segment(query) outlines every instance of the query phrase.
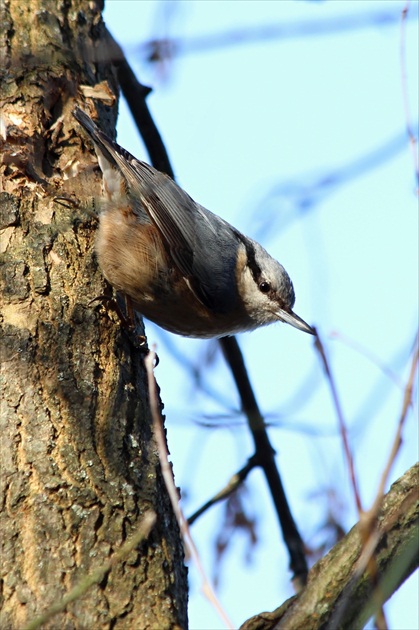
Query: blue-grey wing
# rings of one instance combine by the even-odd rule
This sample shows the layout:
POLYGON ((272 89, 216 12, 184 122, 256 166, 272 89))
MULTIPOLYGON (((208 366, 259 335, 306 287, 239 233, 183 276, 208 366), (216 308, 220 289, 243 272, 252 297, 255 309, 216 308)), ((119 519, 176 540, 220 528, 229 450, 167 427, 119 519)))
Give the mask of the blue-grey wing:
POLYGON ((238 298, 236 284, 237 241, 233 236, 230 226, 220 218, 201 207, 169 177, 161 173, 147 164, 138 160, 112 140, 98 128, 86 113, 76 107, 74 115, 89 134, 105 160, 117 167, 127 183, 128 192, 133 202, 133 206, 145 211, 162 236, 174 263, 185 278, 196 297, 207 307, 215 312, 227 312, 234 307, 238 298))
POLYGON ((135 196, 140 195, 143 208, 162 235, 169 249, 173 261, 187 280, 190 287, 201 302, 210 309, 219 312, 226 312, 233 308, 237 299, 236 272, 237 243, 228 224, 199 205, 169 177, 157 171, 148 165, 137 160, 133 160, 130 165, 135 171, 135 176, 126 178, 130 189, 135 196))

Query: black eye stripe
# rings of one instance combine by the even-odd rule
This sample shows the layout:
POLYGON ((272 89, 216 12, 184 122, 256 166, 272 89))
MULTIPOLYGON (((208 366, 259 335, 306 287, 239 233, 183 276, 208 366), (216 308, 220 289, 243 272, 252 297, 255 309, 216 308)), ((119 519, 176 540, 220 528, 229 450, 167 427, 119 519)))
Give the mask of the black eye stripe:
POLYGON ((247 260, 247 264, 252 274, 254 280, 256 284, 259 284, 261 279, 261 269, 256 261, 255 254, 255 249, 252 243, 247 239, 237 230, 233 228, 233 231, 238 239, 244 246, 246 250, 247 260))
POLYGON ((262 271, 256 260, 255 249, 252 243, 237 230, 233 229, 233 230, 238 240, 242 242, 246 249, 247 261, 247 265, 251 272, 254 280, 260 291, 274 301, 278 301, 278 297, 275 289, 273 289, 271 284, 262 278, 262 271))

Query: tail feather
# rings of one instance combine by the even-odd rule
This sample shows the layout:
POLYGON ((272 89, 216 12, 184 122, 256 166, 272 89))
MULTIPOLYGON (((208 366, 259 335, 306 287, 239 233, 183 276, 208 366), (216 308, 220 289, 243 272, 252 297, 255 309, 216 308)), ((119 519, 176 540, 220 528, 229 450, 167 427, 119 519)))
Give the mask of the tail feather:
POLYGON ((72 112, 75 117, 92 139, 100 168, 103 176, 103 184, 105 192, 109 200, 117 201, 124 194, 124 179, 118 166, 118 162, 116 158, 121 148, 99 129, 88 115, 78 107, 72 112))

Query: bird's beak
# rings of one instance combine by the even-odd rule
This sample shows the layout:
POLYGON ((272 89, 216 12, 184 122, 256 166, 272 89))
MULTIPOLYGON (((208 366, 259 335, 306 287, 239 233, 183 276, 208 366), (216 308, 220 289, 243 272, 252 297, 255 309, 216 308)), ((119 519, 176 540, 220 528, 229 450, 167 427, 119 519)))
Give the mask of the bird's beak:
POLYGON ((317 335, 316 334, 315 330, 310 326, 301 318, 292 311, 287 311, 280 309, 277 314, 278 318, 284 322, 300 330, 313 335, 317 335))

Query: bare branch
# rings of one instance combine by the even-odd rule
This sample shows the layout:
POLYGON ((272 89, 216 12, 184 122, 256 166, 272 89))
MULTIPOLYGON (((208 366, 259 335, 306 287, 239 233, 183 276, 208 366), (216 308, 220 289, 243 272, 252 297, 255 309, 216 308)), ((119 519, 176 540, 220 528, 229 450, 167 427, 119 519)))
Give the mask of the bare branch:
MULTIPOLYGON (((240 630, 318 630, 327 628, 335 630, 354 629, 361 629, 370 617, 376 613, 377 604, 373 599, 374 589, 366 570, 360 577, 357 572, 359 559, 363 550, 358 523, 326 556, 316 563, 309 573, 307 586, 300 594, 288 600, 273 612, 261 614, 251 618, 242 625, 240 630), (344 603, 349 600, 351 605, 345 608, 344 603)), ((416 464, 394 483, 385 498, 380 513, 377 533, 379 542, 376 557, 380 583, 380 605, 387 601, 397 588, 411 575, 418 565, 417 541, 419 533, 419 502, 417 489, 419 485, 419 464, 416 464)))
POLYGON ((243 411, 247 417, 249 429, 252 435, 255 447, 255 453, 253 458, 262 469, 266 478, 286 545, 290 556, 290 567, 293 572, 293 582, 297 593, 305 583, 307 575, 307 565, 304 550, 304 545, 292 515, 282 483, 275 459, 275 452, 270 442, 263 417, 259 409, 251 384, 240 348, 235 337, 226 337, 219 340, 234 378, 241 399, 243 411))

